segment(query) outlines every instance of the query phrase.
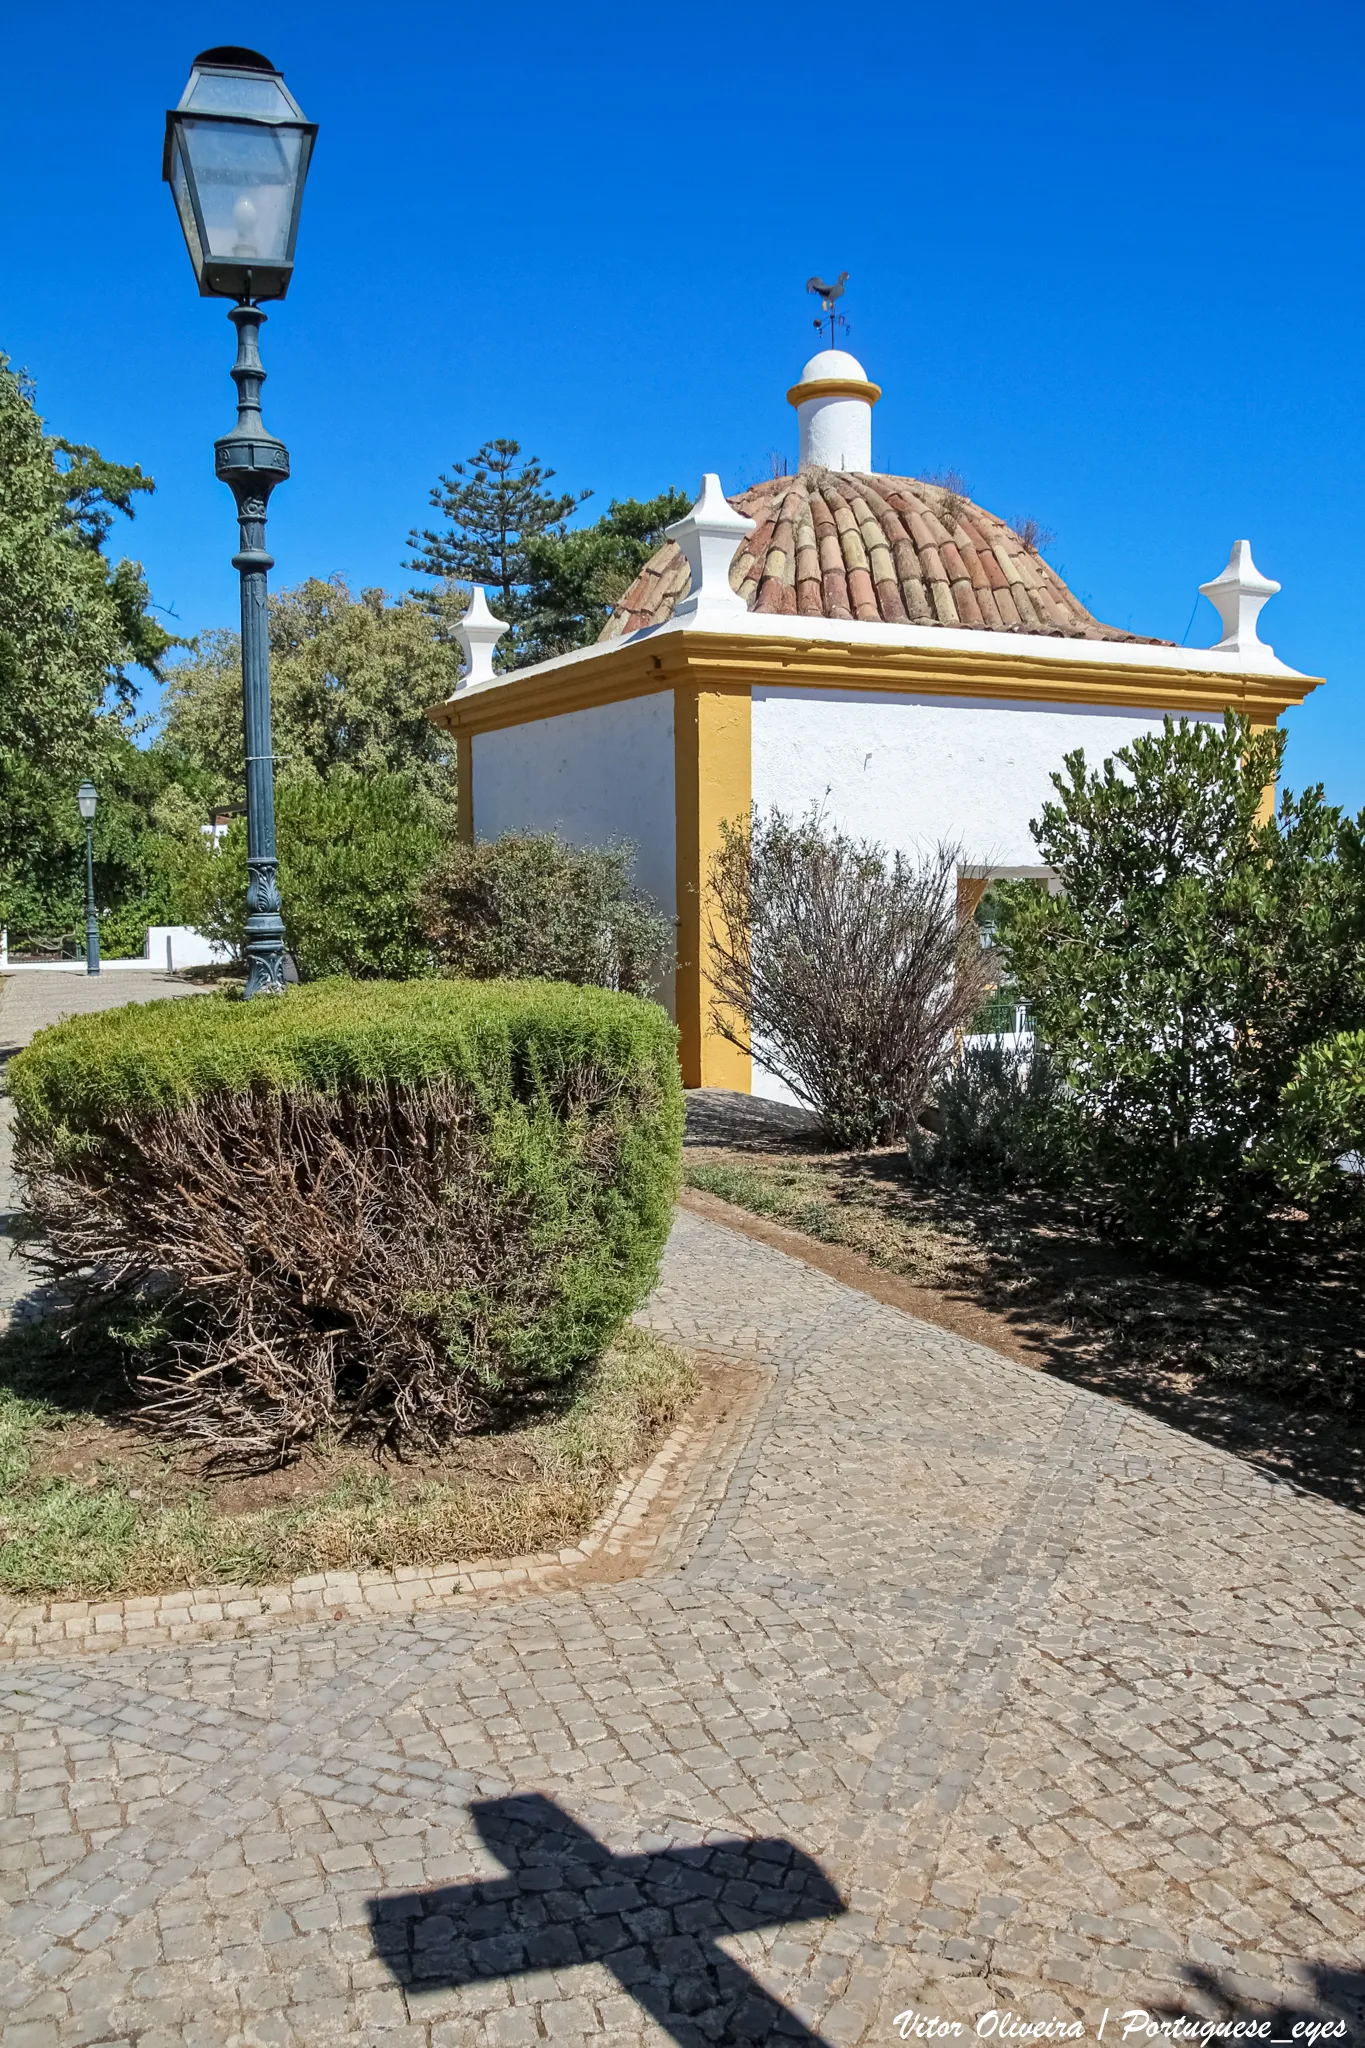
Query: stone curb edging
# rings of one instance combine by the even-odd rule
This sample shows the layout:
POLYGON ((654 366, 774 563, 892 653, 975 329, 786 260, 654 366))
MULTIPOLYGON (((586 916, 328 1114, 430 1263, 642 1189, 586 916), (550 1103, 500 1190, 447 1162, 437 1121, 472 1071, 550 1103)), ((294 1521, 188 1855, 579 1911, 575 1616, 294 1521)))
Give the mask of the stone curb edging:
POLYGON ((563 1591, 590 1574, 584 1568, 625 1562, 640 1571, 663 1534, 664 1520, 648 1528, 651 1511, 666 1491, 670 1509, 722 1417, 712 1416, 701 1423, 684 1417, 647 1466, 626 1472, 607 1507, 576 1545, 502 1560, 484 1558, 413 1567, 310 1574, 275 1586, 216 1586, 109 1601, 60 1601, 0 1605, 0 1664, 79 1652, 241 1638, 275 1627, 330 1620, 369 1620, 477 1605, 501 1595, 563 1591))

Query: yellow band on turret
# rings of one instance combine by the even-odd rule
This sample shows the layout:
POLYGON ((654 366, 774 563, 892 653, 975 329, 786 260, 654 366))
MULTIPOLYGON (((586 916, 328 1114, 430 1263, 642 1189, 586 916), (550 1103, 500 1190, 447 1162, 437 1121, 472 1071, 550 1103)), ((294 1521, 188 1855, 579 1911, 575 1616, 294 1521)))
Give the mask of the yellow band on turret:
POLYGON ((797 407, 807 400, 818 398, 854 397, 875 405, 882 395, 882 389, 874 383, 831 378, 802 383, 790 388, 787 394, 788 402, 797 407))

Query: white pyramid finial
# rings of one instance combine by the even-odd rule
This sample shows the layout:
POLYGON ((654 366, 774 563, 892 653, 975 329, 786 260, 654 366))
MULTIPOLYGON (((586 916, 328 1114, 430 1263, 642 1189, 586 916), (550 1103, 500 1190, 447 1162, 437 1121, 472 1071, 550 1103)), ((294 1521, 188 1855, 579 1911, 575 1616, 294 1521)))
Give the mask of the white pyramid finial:
POLYGON ((730 585, 729 571, 741 539, 756 530, 755 521, 736 511, 724 495, 717 473, 704 475, 701 496, 684 518, 664 529, 667 537, 677 542, 690 567, 691 577, 690 593, 674 607, 674 619, 694 619, 718 617, 747 610, 744 600, 730 585))
POLYGON ((1240 539, 1233 544, 1227 566, 1220 576, 1199 586, 1201 593, 1208 597, 1220 614, 1224 630, 1222 639, 1216 645, 1216 651, 1234 653, 1245 659, 1273 658, 1273 650, 1258 637, 1257 624, 1259 613, 1268 599, 1280 591, 1280 584, 1261 575, 1254 565, 1249 541, 1240 539))
POLYGON ((484 589, 474 585, 469 605, 454 635, 464 654, 467 667, 456 686, 457 693, 472 684, 488 681, 493 677, 493 654, 497 643, 508 630, 507 624, 497 619, 489 610, 484 589))

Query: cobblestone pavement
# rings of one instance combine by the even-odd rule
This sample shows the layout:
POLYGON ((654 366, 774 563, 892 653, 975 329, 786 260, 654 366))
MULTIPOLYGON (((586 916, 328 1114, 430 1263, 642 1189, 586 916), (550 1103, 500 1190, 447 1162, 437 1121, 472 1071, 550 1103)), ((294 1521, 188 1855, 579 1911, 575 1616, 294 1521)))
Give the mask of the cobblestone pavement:
POLYGON ((29 969, 22 972, 0 973, 0 1059, 27 1044, 36 1031, 67 1016, 151 1000, 201 993, 197 985, 174 977, 139 969, 113 969, 96 976, 29 969))
MULTIPOLYGON (((36 1032, 66 1016, 116 1007, 127 1003, 198 994, 196 985, 148 971, 115 969, 96 976, 34 970, 0 975, 0 1073, 11 1054, 25 1046, 36 1032)), ((19 1308, 34 1293, 32 1280, 20 1263, 7 1255, 12 1228, 11 1139, 12 1107, 7 1096, 0 1095, 0 1317, 19 1308)), ((31 1300, 30 1307, 41 1307, 40 1293, 31 1300)))
POLYGON ((909 2008, 965 2025, 993 2010, 1119 2030, 1125 2008, 1194 2015, 1274 2011, 1274 2039, 1308 2016, 1344 2020, 1348 2039, 1365 2040, 1365 1536, 1353 1518, 1117 1404, 1005 1362, 719 1226, 682 1212, 645 1321, 679 1343, 756 1368, 763 1396, 679 1521, 666 1563, 636 1580, 389 1620, 288 1626, 241 1641, 44 1658, 0 1677, 0 2037, 7 2048, 90 2043, 511 2048, 537 2043, 890 2042, 909 2008))

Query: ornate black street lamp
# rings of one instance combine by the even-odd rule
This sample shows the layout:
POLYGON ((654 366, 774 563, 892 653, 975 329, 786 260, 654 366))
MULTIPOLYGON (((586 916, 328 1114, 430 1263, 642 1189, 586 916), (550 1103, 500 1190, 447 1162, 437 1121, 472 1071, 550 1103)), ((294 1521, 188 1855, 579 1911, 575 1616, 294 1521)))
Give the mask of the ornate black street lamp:
POLYGON ((287 449, 264 428, 259 398, 265 377, 258 346, 262 299, 283 299, 291 278, 299 209, 316 132, 267 58, 250 50, 223 46, 198 55, 178 108, 168 112, 162 175, 170 183, 201 295, 231 297, 239 351, 231 374, 238 390, 238 424, 215 444, 217 473, 234 492, 241 546, 232 563, 240 572, 248 856, 246 997, 284 989, 284 932, 277 881, 269 676, 267 573, 274 561, 264 548, 269 493, 290 474, 287 449))
POLYGON ((92 782, 87 779, 80 785, 77 795, 78 808, 85 826, 86 842, 86 959, 88 975, 100 974, 99 935, 98 918, 95 905, 93 874, 93 825, 97 804, 97 791, 92 782))

